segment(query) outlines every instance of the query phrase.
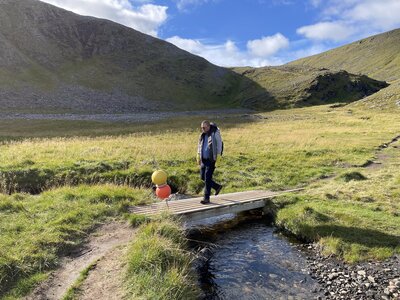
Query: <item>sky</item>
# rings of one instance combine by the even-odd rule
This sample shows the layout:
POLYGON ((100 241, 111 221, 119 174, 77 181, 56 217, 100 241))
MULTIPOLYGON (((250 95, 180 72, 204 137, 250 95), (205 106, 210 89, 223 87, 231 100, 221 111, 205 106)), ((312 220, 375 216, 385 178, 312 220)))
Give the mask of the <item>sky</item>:
POLYGON ((395 29, 400 27, 400 0, 221 0, 41 0, 79 14, 108 19, 169 42, 187 51, 203 57, 214 64, 227 67, 240 66, 249 66, 258 67, 284 64, 290 61, 315 54, 376 34, 395 29))

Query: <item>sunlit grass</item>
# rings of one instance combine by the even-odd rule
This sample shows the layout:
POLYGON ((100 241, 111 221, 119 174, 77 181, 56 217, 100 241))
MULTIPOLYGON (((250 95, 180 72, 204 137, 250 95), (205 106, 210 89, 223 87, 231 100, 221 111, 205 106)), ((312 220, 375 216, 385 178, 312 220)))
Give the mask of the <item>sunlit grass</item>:
MULTIPOLYGON (((15 194, 11 196, 0 195, 0 296, 20 279, 25 280, 26 284, 17 286, 17 290, 26 289, 26 285, 34 279, 26 280, 27 277, 35 276, 43 271, 51 269, 58 265, 59 257, 81 245, 90 230, 107 219, 122 216, 126 211, 127 205, 135 205, 149 201, 148 191, 142 190, 136 190, 126 187, 107 185, 100 186, 87 186, 69 187, 48 191, 38 196, 23 194, 15 194)), ((21 294, 21 291, 13 291, 12 294, 21 294)))
POLYGON ((192 256, 186 249, 184 232, 180 224, 176 221, 166 216, 159 220, 154 220, 144 224, 140 227, 134 241, 129 249, 128 258, 127 284, 131 299, 197 299, 199 292, 195 286, 192 271, 190 267, 192 256))
MULTIPOLYGON (((358 167, 376 156, 377 146, 390 141, 399 134, 400 117, 396 112, 363 110, 358 108, 320 106, 311 108, 286 110, 262 114, 252 120, 247 116, 218 120, 225 146, 224 156, 217 163, 216 180, 224 184, 224 192, 258 189, 283 189, 303 186, 308 188, 304 193, 275 200, 281 207, 277 214, 276 222, 281 228, 306 240, 320 242, 326 254, 333 253, 346 260, 352 262, 370 258, 383 259, 399 251, 399 178, 398 172, 400 152, 392 147, 383 151, 387 157, 383 168, 367 169, 358 167), (319 180, 331 176, 329 180, 319 180)), ((130 126, 124 135, 37 138, 5 141, 0 146, 0 188, 2 192, 13 194, 0 196, 0 286, 2 293, 19 282, 21 289, 13 294, 18 295, 38 281, 41 273, 56 266, 59 257, 66 251, 81 244, 88 231, 107 217, 121 216, 129 205, 149 201, 150 189, 134 190, 128 186, 151 186, 150 175, 157 168, 166 169, 170 183, 176 191, 194 194, 200 193, 203 187, 195 160, 200 118, 182 118, 170 123, 162 122, 133 130, 130 126), (22 194, 15 191, 41 193, 37 195, 22 194)), ((131 256, 131 291, 135 297, 146 292, 144 286, 163 281, 165 285, 164 295, 174 297, 185 291, 186 258, 171 262, 167 256, 168 273, 158 263, 166 264, 159 258, 169 251, 181 251, 181 232, 165 236, 145 219, 131 219, 132 224, 145 223, 141 235, 150 234, 147 238, 132 249, 131 253, 139 253, 143 247, 158 249, 152 269, 145 271, 135 268, 145 257, 131 256)), ((156 295, 155 291, 149 290, 147 295, 156 295)))

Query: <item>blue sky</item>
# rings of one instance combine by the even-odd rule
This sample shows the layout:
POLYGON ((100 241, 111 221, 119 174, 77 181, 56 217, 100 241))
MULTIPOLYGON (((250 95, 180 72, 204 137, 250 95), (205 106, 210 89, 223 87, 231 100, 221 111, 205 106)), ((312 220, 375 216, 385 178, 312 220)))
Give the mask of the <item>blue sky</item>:
POLYGON ((118 0, 42 0, 83 15, 89 15, 109 19, 170 42, 183 49, 205 58, 215 64, 223 66, 254 66, 279 65, 303 57, 322 52, 365 37, 400 27, 400 0, 289 0, 118 0))

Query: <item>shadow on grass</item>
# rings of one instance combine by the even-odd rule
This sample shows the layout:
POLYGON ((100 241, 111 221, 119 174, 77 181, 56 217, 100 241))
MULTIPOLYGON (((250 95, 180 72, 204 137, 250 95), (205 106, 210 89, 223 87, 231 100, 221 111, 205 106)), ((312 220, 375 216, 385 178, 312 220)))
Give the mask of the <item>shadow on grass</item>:
POLYGON ((400 247, 400 237, 395 235, 391 235, 377 230, 367 229, 354 227, 350 227, 335 225, 319 225, 312 228, 319 237, 335 237, 349 243, 355 243, 369 247, 400 247))

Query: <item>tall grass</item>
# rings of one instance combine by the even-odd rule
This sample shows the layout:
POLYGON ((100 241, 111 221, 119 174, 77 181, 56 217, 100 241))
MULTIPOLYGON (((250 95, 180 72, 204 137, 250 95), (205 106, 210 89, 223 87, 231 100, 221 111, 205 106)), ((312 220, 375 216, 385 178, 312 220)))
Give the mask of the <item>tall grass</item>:
MULTIPOLYGON (((222 133, 226 147, 225 154, 218 163, 217 179, 223 182, 227 191, 231 191, 254 188, 264 188, 279 189, 307 184, 311 180, 331 174, 345 167, 361 164, 373 157, 375 148, 380 144, 389 140, 397 134, 399 117, 394 114, 384 112, 375 114, 361 110, 333 109, 326 106, 275 112, 262 115, 266 118, 252 123, 241 123, 240 117, 236 124, 231 124, 227 129, 222 122, 222 133)), ((66 184, 72 185, 85 183, 92 184, 107 182, 135 186, 149 186, 148 173, 157 168, 164 168, 169 174, 175 189, 182 192, 197 193, 201 188, 195 158, 199 124, 187 119, 186 125, 179 129, 140 133, 114 137, 86 137, 38 139, 8 142, 0 146, 0 190, 4 192, 34 191, 34 187, 41 190, 66 184), (31 174, 35 174, 33 182, 31 174)))
POLYGON ((178 299, 196 299, 199 295, 190 266, 192 256, 186 249, 184 233, 180 224, 169 217, 165 217, 159 220, 154 220, 148 223, 141 225, 134 241, 129 250, 128 257, 128 261, 127 284, 131 299, 178 299))
MULTIPOLYGON (((276 222, 282 228, 306 240, 319 242, 327 253, 335 253, 349 262, 370 258, 384 258, 399 251, 399 182, 398 171, 400 153, 395 147, 384 150, 388 159, 384 168, 367 170, 357 167, 369 160, 373 160, 378 147, 399 134, 400 116, 394 111, 371 111, 359 108, 321 106, 260 114, 250 122, 247 115, 219 122, 225 145, 225 154, 217 163, 216 180, 224 184, 224 192, 258 189, 282 189, 300 186, 311 187, 298 196, 287 196, 276 200, 281 208, 277 214, 276 222), (319 180, 333 175, 333 180, 319 180)), ((127 206, 148 201, 149 189, 133 190, 128 186, 150 186, 150 173, 157 168, 164 168, 169 176, 169 182, 177 191, 195 194, 200 193, 203 185, 198 176, 198 167, 195 161, 199 119, 177 119, 169 128, 166 122, 149 126, 144 131, 117 136, 46 138, 27 139, 3 142, 0 146, 0 188, 3 193, 14 193, 0 196, 0 293, 3 294, 18 282, 25 289, 41 279, 44 271, 55 267, 60 256, 81 244, 90 229, 107 218, 121 215, 127 206), (16 193, 17 190, 41 194, 35 195, 16 193)), ((165 230, 165 223, 152 223, 143 225, 139 238, 130 251, 129 283, 133 297, 181 297, 192 292, 192 287, 186 289, 191 280, 187 267, 191 259, 185 255, 181 231, 169 222, 165 230), (152 282, 161 292, 157 294, 152 282)))
POLYGON ((45 192, 38 196, 23 194, 15 194, 11 196, 0 196, 0 293, 1 296, 19 280, 33 276, 56 267, 60 256, 68 253, 83 243, 89 231, 108 218, 120 216, 125 212, 127 205, 135 205, 149 201, 148 192, 144 190, 134 190, 127 187, 121 187, 109 185, 90 186, 66 187, 45 192))

